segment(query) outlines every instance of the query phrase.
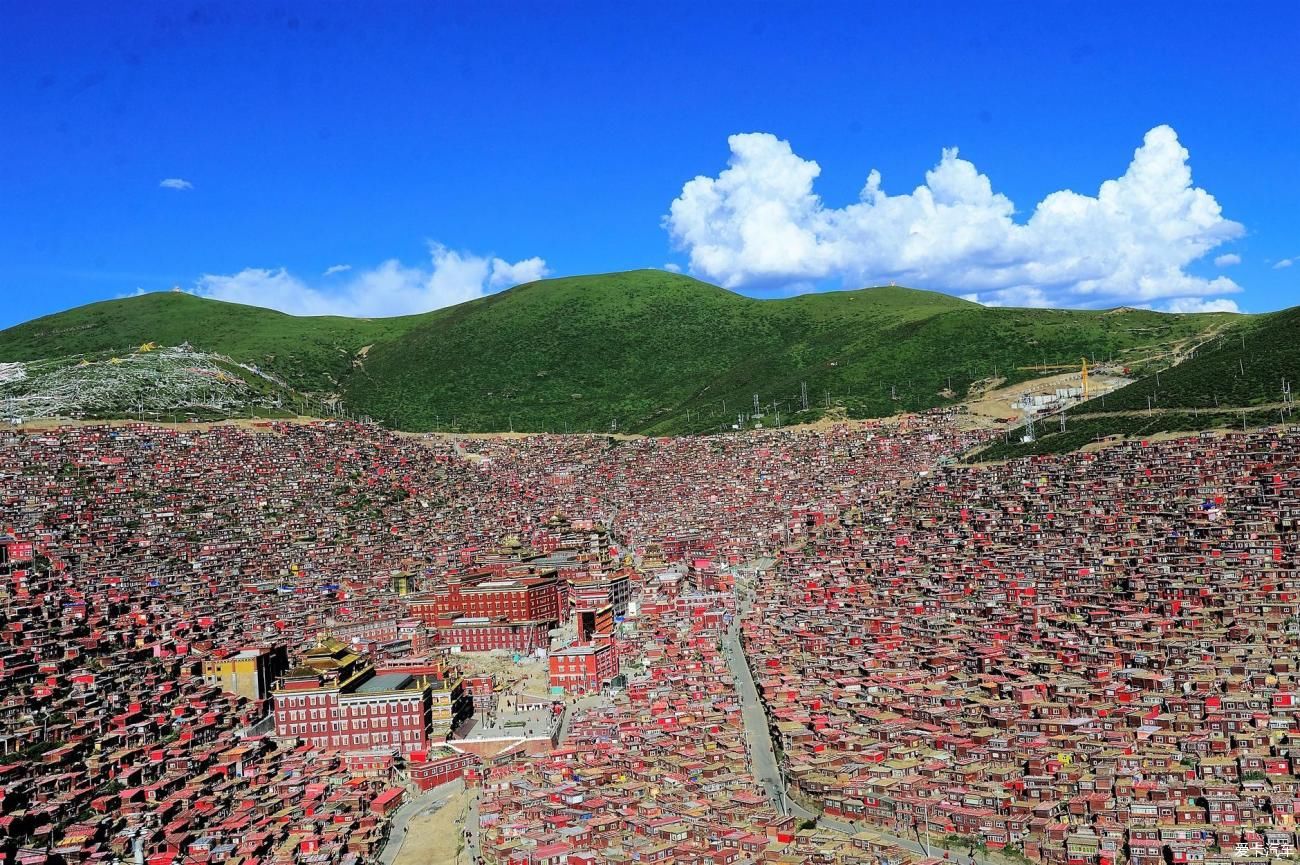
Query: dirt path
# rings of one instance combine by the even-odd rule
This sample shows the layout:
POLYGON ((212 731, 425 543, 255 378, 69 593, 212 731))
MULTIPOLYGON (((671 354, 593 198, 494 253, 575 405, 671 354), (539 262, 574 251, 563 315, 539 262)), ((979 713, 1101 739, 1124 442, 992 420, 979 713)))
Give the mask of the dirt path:
MULTIPOLYGON (((1251 413, 1262 411, 1273 411, 1290 406, 1280 401, 1249 406, 1228 406, 1187 408, 1181 407, 1174 407, 1146 409, 1137 409, 1109 412, 1068 413, 1069 420, 1077 420, 1126 416, 1140 416, 1168 414, 1186 414, 1203 413, 1209 415, 1251 413)), ((1051 419, 1047 416, 1043 419, 1051 419)))

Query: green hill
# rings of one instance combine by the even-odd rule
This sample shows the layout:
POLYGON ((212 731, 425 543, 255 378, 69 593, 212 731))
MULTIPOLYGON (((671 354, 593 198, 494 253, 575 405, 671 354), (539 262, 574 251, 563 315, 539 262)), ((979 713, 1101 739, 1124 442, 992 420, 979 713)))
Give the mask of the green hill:
POLYGON ((1251 407, 1281 402, 1283 378, 1294 385, 1300 373, 1300 306, 1279 312, 1256 317, 1200 346, 1193 357, 1171 368, 1150 374, 1108 395, 1104 402, 1093 400, 1078 407, 1075 412, 1086 413, 1127 411, 1148 408, 1148 395, 1154 408, 1204 410, 1226 407, 1251 407))
POLYGON ((91 352, 0 366, 0 418, 134 418, 156 420, 208 420, 242 416, 281 417, 296 414, 305 406, 302 396, 285 386, 278 377, 215 355, 184 348, 147 346, 131 352, 91 352))
POLYGON ((0 361, 25 361, 106 351, 127 352, 148 341, 168 346, 189 342, 197 348, 221 353, 272 372, 302 390, 334 391, 351 370, 356 352, 366 345, 395 337, 418 322, 421 315, 382 319, 353 319, 342 317, 297 317, 267 309, 201 298, 182 292, 161 292, 87 305, 27 322, 0 332, 0 361))
POLYGON ((1108 395, 1077 404, 1066 412, 1065 429, 1061 430, 1059 416, 1038 422, 1035 442, 1020 442, 1021 429, 973 455, 973 459, 990 460, 1069 451, 1107 436, 1138 438, 1166 432, 1183 432, 1216 428, 1254 427, 1289 422, 1293 416, 1281 390, 1284 380, 1294 387, 1300 375, 1300 306, 1274 313, 1242 319, 1203 342, 1190 357, 1177 364, 1150 372, 1108 395))
POLYGON ((811 420, 828 411, 864 418, 951 404, 995 379, 1008 384, 1042 375, 1041 368, 1078 364, 1079 357, 1112 358, 1138 368, 1211 330, 1237 327, 1240 316, 987 308, 944 294, 890 286, 759 301, 684 276, 652 270, 541 281, 432 313, 389 319, 303 318, 171 292, 88 305, 0 332, 0 363, 131 347, 148 340, 171 346, 182 342, 269 371, 300 391, 340 394, 349 409, 410 431, 454 426, 464 430, 610 430, 653 433, 718 430, 737 423, 737 413, 752 414, 758 393, 763 424, 811 420), (806 385, 809 408, 802 411, 801 385, 806 385))

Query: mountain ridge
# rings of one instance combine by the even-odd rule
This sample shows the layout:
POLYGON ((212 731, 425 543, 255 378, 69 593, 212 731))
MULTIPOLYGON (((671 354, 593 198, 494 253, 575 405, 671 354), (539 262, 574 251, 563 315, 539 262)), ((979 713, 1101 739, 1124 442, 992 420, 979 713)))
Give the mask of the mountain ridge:
POLYGON ((1034 367, 1075 363, 1083 356, 1117 360, 1134 367, 1155 363, 1174 346, 1214 329, 1229 331, 1251 317, 1223 313, 1181 314, 1134 310, 1117 317, 1107 311, 988 308, 946 293, 890 285, 759 300, 683 275, 653 269, 540 280, 432 312, 387 318, 300 316, 175 292, 159 292, 82 306, 0 330, 0 362, 23 362, 99 351, 128 350, 142 343, 189 344, 267 370, 303 393, 340 398, 349 409, 401 429, 600 431, 667 433, 718 431, 732 426, 814 419, 828 412, 863 418, 951 405, 975 386, 996 379, 1010 384, 1033 377, 1034 367))

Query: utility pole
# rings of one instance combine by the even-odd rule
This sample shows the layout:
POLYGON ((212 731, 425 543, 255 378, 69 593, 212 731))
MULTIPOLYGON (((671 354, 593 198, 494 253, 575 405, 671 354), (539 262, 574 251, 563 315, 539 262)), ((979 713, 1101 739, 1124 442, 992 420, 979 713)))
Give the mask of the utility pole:
POLYGON ((807 411, 808 409, 808 399, 806 382, 801 381, 801 386, 800 397, 802 410, 807 411))
POLYGON ((927 858, 930 857, 930 830, 928 818, 928 802, 923 805, 923 820, 925 824, 925 854, 927 858))

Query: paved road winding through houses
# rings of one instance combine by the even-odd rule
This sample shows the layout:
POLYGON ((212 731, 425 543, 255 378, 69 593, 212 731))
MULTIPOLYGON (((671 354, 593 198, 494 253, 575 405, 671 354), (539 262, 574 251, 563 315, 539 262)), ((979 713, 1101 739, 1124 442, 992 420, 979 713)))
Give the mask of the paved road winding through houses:
POLYGON ((725 654, 740 700, 751 770, 757 782, 780 813, 787 814, 793 812, 803 819, 813 819, 813 815, 794 802, 789 801, 771 739, 766 711, 758 696, 756 686, 739 638, 741 621, 749 611, 752 600, 748 587, 738 581, 736 590, 738 599, 736 614, 728 627, 723 641, 725 654))
POLYGON ((396 859, 406 839, 408 825, 411 819, 417 816, 430 814, 446 805, 449 800, 464 788, 463 782, 459 779, 420 793, 406 799, 395 814, 389 829, 388 841, 378 858, 379 865, 391 865, 396 859))
MULTIPOLYGON (((809 810, 790 798, 772 742, 765 706, 759 698, 753 675, 740 640, 740 624, 752 605, 752 588, 737 580, 737 611, 724 636, 724 650, 740 699, 752 774, 781 814, 794 816, 801 820, 814 820, 819 828, 828 829, 852 836, 866 830, 879 835, 881 839, 918 855, 946 856, 960 865, 1005 865, 1009 860, 978 854, 973 856, 959 849, 952 849, 931 841, 927 847, 918 840, 895 835, 876 825, 867 823, 858 825, 809 810)), ((771 560, 763 560, 770 567, 771 560)), ((765 569, 760 561, 759 570, 765 569)))

